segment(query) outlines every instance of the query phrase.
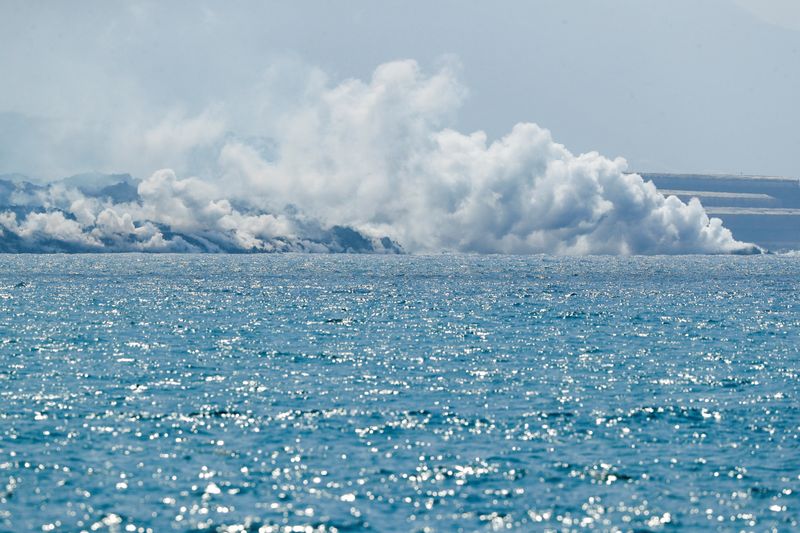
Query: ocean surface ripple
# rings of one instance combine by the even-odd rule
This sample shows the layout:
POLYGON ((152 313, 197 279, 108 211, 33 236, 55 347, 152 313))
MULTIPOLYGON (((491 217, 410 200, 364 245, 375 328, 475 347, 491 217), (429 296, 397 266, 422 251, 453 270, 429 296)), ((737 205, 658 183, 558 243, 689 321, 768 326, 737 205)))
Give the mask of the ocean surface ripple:
POLYGON ((123 255, 6 255, 0 257, 0 531, 295 531, 526 530, 795 529, 800 521, 799 257, 572 258, 496 256, 123 255))

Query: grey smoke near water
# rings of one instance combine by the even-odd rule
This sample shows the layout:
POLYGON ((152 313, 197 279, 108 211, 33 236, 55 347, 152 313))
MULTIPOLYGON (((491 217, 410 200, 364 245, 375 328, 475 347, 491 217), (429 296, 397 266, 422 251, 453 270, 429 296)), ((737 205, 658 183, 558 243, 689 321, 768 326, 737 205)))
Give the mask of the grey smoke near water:
POLYGON ((232 134, 227 125, 241 122, 248 110, 219 107, 191 116, 172 114, 144 133, 134 146, 165 154, 165 159, 202 161, 205 177, 182 176, 164 168, 143 179, 95 184, 66 181, 43 186, 17 184, 7 187, 8 207, 0 213, 1 239, 7 249, 30 251, 309 251, 432 252, 612 254, 744 253, 759 251, 755 246, 737 241, 719 219, 709 218, 697 199, 684 203, 674 196, 665 198, 654 185, 627 171, 624 159, 608 159, 594 152, 575 156, 552 139, 548 131, 532 123, 519 123, 500 139, 490 141, 482 131, 466 134, 445 127, 467 94, 451 63, 428 75, 411 60, 381 64, 368 81, 352 79, 333 85, 317 70, 301 80, 297 98, 253 95, 248 135, 232 134))

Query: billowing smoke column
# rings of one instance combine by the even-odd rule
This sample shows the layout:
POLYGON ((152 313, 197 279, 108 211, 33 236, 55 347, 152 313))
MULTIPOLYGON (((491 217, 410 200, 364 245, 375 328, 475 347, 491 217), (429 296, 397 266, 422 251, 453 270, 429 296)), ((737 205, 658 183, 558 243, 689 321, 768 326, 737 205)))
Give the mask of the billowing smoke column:
POLYGON ((99 190, 65 181, 45 187, 6 186, 7 207, 0 215, 3 248, 21 251, 283 251, 436 252, 603 254, 738 253, 758 251, 757 247, 736 241, 719 219, 708 217, 697 199, 685 204, 674 196, 666 198, 637 174, 627 174, 624 159, 609 160, 594 152, 576 156, 554 141, 548 131, 530 123, 517 124, 506 136, 490 142, 484 132, 464 134, 442 126, 462 102, 464 92, 450 67, 426 77, 413 61, 398 61, 379 66, 368 83, 353 79, 334 86, 319 82, 308 85, 300 102, 272 116, 262 129, 271 140, 270 150, 222 133, 214 146, 214 178, 178 177, 172 170, 160 170, 140 182, 128 179, 99 190))

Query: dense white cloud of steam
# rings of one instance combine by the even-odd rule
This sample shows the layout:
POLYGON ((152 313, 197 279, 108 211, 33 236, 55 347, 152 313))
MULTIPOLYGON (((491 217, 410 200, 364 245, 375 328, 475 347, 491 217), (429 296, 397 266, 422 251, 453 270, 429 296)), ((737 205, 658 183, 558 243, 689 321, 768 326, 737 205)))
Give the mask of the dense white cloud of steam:
POLYGON ((41 207, 23 217, 9 211, 0 215, 0 228, 26 241, 62 241, 86 250, 233 250, 250 251, 347 249, 347 245, 331 245, 322 234, 334 225, 352 228, 366 236, 372 250, 386 251, 386 235, 411 252, 449 251, 491 253, 637 254, 670 253, 726 253, 753 250, 751 246, 736 241, 719 219, 709 219, 697 199, 685 204, 675 197, 666 198, 637 174, 626 174, 626 162, 590 153, 576 156, 552 140, 549 132, 530 122, 518 124, 503 138, 489 142, 484 132, 465 134, 444 127, 466 95, 450 64, 430 76, 421 72, 415 61, 397 61, 378 66, 370 81, 350 80, 332 86, 317 74, 310 77, 298 101, 281 109, 270 108, 267 101, 252 102, 264 123, 253 127, 268 146, 226 133, 224 108, 193 116, 171 115, 145 133, 140 142, 150 153, 183 154, 212 151, 214 178, 180 178, 171 170, 159 170, 138 184, 138 201, 114 203, 109 199, 88 196, 73 188, 56 185, 17 197, 17 204, 41 207))

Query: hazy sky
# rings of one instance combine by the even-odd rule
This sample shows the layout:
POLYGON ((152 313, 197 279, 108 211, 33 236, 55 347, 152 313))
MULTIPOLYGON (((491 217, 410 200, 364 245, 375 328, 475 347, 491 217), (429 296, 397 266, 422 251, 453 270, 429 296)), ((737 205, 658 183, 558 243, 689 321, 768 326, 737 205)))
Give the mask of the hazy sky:
POLYGON ((175 153, 191 151, 221 133, 246 137, 264 135, 259 122, 269 118, 263 107, 288 106, 316 75, 335 85, 349 76, 367 80, 380 63, 410 57, 432 73, 444 63, 454 64, 467 95, 449 125, 461 131, 485 130, 491 139, 508 132, 515 123, 528 120, 551 130, 555 139, 575 153, 596 150, 610 157, 623 156, 638 171, 721 172, 800 175, 800 3, 792 0, 542 1, 466 2, 462 1, 122 2, 47 2, 2 0, 0 8, 0 173, 17 172, 49 178, 90 170, 146 174, 162 167, 178 167, 175 153))

